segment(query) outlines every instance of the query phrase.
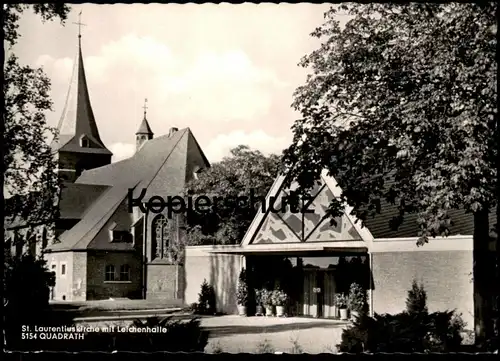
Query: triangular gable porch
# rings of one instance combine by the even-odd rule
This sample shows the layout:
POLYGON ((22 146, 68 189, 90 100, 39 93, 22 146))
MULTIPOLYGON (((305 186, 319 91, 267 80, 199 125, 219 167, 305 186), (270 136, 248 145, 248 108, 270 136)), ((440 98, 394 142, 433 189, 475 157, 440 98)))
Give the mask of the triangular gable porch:
POLYGON ((341 190, 334 178, 323 171, 319 183, 310 191, 312 199, 308 202, 310 213, 292 213, 288 206, 285 212, 281 212, 281 200, 297 187, 297 183, 292 183, 290 187, 285 189, 285 179, 283 175, 278 176, 267 195, 264 210, 260 208, 239 246, 229 249, 213 249, 212 253, 255 254, 303 253, 330 252, 355 253, 366 253, 373 241, 373 237, 367 228, 361 226, 361 222, 356 222, 356 218, 350 214, 352 207, 346 206, 344 214, 336 219, 336 225, 330 224, 330 218, 326 213, 329 204, 336 197, 340 197, 341 190), (273 211, 271 211, 271 204, 274 200, 273 211))

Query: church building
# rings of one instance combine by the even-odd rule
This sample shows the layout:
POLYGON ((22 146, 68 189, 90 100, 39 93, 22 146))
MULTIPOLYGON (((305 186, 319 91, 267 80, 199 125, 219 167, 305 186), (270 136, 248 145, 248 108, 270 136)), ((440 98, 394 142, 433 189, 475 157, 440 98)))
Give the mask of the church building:
MULTIPOLYGON (((114 298, 181 299, 183 295, 183 283, 182 252, 178 248, 184 237, 183 218, 179 215, 169 218, 166 212, 157 214, 136 206, 130 213, 128 205, 129 193, 147 203, 152 196, 166 197, 180 195, 186 184, 196 173, 210 165, 194 136, 189 128, 179 129, 172 127, 167 135, 155 137, 148 121, 145 107, 144 116, 135 135, 136 151, 132 157, 111 164, 112 154, 101 139, 92 108, 85 73, 81 44, 81 35, 79 35, 77 59, 75 63, 65 106, 58 126, 59 136, 51 145, 58 162, 58 171, 63 184, 60 194, 59 207, 60 214, 55 226, 55 236, 53 241, 45 240, 41 247, 49 269, 56 273, 56 284, 50 297, 54 300, 78 301, 114 298)), ((8 232, 18 234, 21 226, 12 227, 8 232)))

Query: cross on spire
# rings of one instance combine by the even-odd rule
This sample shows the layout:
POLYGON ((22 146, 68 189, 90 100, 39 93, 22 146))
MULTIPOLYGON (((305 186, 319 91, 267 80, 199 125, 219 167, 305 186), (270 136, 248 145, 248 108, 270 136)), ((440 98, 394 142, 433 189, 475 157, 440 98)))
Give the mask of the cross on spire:
POLYGON ((79 28, 78 37, 81 38, 81 26, 86 26, 86 24, 81 23, 81 19, 82 11, 80 11, 80 13, 78 15, 79 19, 78 22, 74 22, 72 23, 78 25, 79 28))
POLYGON ((146 97, 145 102, 143 107, 144 111, 144 117, 146 117, 146 113, 148 108, 147 105, 147 103, 148 101, 146 97))

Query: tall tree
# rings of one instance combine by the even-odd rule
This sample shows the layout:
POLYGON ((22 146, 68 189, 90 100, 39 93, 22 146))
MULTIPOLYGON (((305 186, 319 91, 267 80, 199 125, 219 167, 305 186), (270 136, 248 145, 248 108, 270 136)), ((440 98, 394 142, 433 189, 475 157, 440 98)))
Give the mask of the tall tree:
POLYGON ((354 206, 354 214, 362 220, 380 210, 380 201, 384 199, 399 206, 400 215, 390 222, 395 228, 404 221, 405 214, 418 212, 421 231, 419 245, 426 243, 430 237, 449 234, 450 220, 448 210, 463 208, 474 214, 474 291, 476 340, 481 342, 491 335, 490 291, 499 285, 491 283, 494 263, 489 256, 489 211, 497 205, 495 190, 497 183, 496 159, 498 155, 496 31, 496 4, 419 4, 409 5, 389 4, 344 4, 325 12, 325 23, 316 29, 311 35, 322 40, 321 47, 303 58, 300 65, 312 70, 305 84, 297 89, 293 106, 303 115, 294 125, 294 142, 285 152, 285 162, 290 173, 304 189, 308 189, 324 168, 337 178, 343 190, 341 199, 333 201, 330 208, 332 214, 339 215, 344 201, 354 206), (338 16, 341 12, 349 21, 341 28, 338 16))
POLYGON ((219 197, 220 201, 204 212, 189 211, 188 216, 188 240, 190 244, 235 244, 240 242, 255 215, 258 204, 265 197, 277 175, 281 158, 276 155, 265 156, 260 151, 252 150, 248 146, 241 145, 231 150, 231 156, 213 165, 199 175, 197 179, 193 179, 187 186, 186 193, 190 195, 195 199, 201 196, 206 196, 212 201, 219 197), (246 201, 242 198, 237 197, 246 197, 246 201))
POLYGON ((2 154, 3 158, 2 173, 4 187, 2 191, 2 201, 6 191, 9 198, 4 207, 4 216, 10 219, 17 218, 29 221, 34 224, 55 218, 57 210, 56 198, 58 186, 55 161, 48 143, 48 137, 55 136, 55 129, 47 125, 45 116, 46 112, 52 110, 52 103, 49 96, 50 82, 42 70, 20 64, 13 48, 20 36, 18 22, 22 13, 31 9, 45 21, 58 18, 64 23, 70 10, 66 4, 4 4, 2 10, 4 38, 8 45, 6 62, 4 66, 4 77, 3 86, 5 105, 3 114, 2 143, 2 154))

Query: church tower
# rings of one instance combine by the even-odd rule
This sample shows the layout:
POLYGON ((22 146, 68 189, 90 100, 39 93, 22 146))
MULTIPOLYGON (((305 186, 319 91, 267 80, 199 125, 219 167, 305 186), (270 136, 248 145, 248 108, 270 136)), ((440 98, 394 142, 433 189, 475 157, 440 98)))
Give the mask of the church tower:
MULTIPOLYGON (((57 154, 58 159, 59 175, 64 182, 74 182, 84 170, 100 167, 111 163, 112 152, 108 150, 101 140, 91 105, 86 79, 81 46, 81 35, 79 30, 78 39, 78 50, 63 112, 58 125, 58 137, 53 141, 52 146, 53 151, 57 154)), ((84 25, 78 22, 79 26, 84 25)))
POLYGON ((146 114, 147 106, 147 99, 145 99, 145 104, 143 108, 144 110, 144 114, 143 119, 137 132, 136 133, 136 151, 138 151, 146 141, 153 139, 154 133, 153 133, 147 120, 146 114))

